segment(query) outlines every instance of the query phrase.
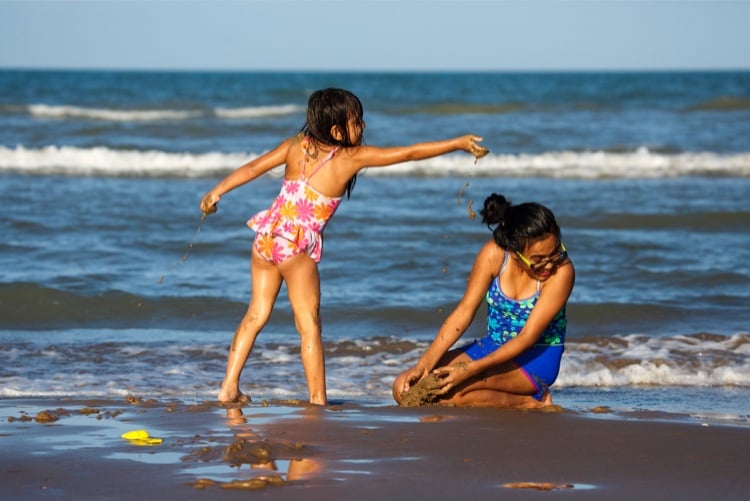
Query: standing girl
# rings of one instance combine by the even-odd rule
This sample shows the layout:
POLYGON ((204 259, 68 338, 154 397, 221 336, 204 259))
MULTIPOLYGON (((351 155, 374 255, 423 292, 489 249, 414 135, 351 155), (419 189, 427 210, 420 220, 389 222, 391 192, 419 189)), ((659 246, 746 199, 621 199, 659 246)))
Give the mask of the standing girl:
POLYGON ((256 233, 251 256, 252 291, 249 306, 236 331, 230 348, 225 376, 217 398, 223 402, 250 400, 239 390, 239 378, 257 337, 269 318, 282 283, 286 282, 288 294, 301 344, 301 355, 311 404, 327 404, 324 357, 319 314, 320 290, 318 267, 323 247, 323 230, 341 202, 344 194, 350 195, 358 172, 367 167, 382 167, 409 161, 426 159, 459 150, 468 152, 479 158, 488 152, 477 144, 481 137, 468 135, 440 141, 385 148, 362 145, 362 136, 365 126, 361 101, 347 90, 329 88, 314 92, 309 98, 306 123, 299 134, 285 140, 271 151, 243 165, 231 173, 203 197, 200 208, 206 214, 215 212, 222 195, 283 164, 285 169, 280 193, 269 208, 254 215, 247 223, 256 233))

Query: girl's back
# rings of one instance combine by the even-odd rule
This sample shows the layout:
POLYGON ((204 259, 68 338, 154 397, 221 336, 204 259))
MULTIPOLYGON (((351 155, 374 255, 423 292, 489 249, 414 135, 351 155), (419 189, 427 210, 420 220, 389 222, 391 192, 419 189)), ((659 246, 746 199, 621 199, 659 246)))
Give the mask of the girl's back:
POLYGON ((284 178, 288 180, 298 180, 304 177, 308 179, 308 184, 317 191, 329 197, 341 197, 344 193, 348 182, 352 175, 351 148, 336 147, 325 145, 320 145, 311 140, 307 140, 304 136, 299 135, 287 140, 288 147, 284 178), (328 155, 336 148, 333 158, 327 159, 328 155), (325 161, 324 165, 319 169, 320 164, 325 161))

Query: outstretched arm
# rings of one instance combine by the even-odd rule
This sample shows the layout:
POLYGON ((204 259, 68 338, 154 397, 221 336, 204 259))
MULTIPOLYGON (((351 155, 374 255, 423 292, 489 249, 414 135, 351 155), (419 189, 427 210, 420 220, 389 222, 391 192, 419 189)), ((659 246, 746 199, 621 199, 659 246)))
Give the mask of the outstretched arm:
POLYGON ((286 160, 290 145, 294 139, 287 139, 274 149, 246 163, 235 170, 221 181, 203 197, 200 206, 202 212, 208 214, 216 212, 218 203, 224 194, 246 183, 255 179, 273 168, 283 164, 286 160))
POLYGON ((352 156, 353 166, 357 170, 368 167, 382 167, 410 161, 427 159, 455 151, 463 151, 473 154, 477 159, 486 155, 490 151, 478 144, 484 138, 474 135, 466 135, 450 139, 439 141, 417 143, 409 146, 385 147, 363 146, 356 148, 352 156))

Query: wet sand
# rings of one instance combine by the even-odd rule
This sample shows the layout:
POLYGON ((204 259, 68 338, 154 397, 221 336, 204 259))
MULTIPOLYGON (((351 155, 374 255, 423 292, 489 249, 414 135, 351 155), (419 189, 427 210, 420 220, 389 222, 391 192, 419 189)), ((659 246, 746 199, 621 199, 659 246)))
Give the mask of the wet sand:
POLYGON ((604 412, 576 413, 558 408, 554 412, 428 407, 409 408, 344 401, 322 408, 291 401, 260 402, 228 409, 211 402, 151 401, 131 397, 125 400, 79 401, 46 399, 0 400, 0 499, 68 498, 73 499, 240 499, 270 498, 275 499, 468 499, 479 496, 513 499, 535 499, 552 496, 599 499, 746 499, 750 482, 750 426, 733 426, 667 414, 617 415, 604 412), (145 429, 158 442, 150 445, 120 438, 123 433, 145 429))

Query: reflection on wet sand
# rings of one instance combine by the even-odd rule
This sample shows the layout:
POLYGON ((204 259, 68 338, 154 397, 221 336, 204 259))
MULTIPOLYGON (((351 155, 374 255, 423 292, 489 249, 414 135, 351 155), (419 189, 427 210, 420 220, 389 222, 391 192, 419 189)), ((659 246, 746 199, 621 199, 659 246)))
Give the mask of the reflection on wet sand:
POLYGON ((197 479, 193 487, 200 489, 217 485, 229 489, 258 489, 311 478, 322 469, 320 461, 307 456, 312 453, 311 448, 303 444, 269 440, 261 434, 247 425, 248 420, 241 408, 228 408, 226 412, 228 425, 235 430, 234 439, 229 446, 204 447, 190 455, 190 459, 200 461, 215 461, 218 457, 231 468, 241 469, 243 464, 249 466, 248 478, 237 479, 226 482, 221 482, 203 478, 197 479))

